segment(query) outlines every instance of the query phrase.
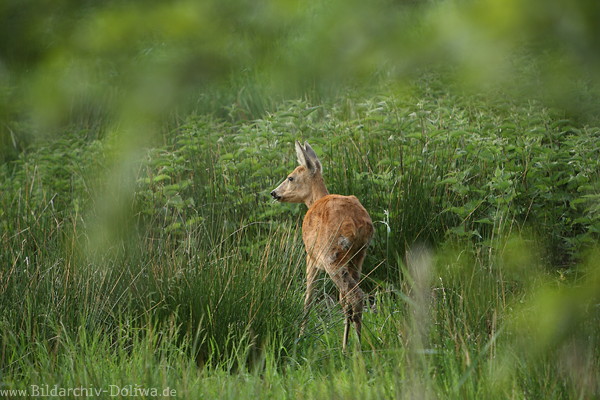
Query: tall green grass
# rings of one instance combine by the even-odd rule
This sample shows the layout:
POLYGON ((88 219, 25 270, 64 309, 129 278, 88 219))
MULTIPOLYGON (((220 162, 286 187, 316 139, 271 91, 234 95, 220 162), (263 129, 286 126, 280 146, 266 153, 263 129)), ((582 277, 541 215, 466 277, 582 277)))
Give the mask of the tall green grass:
POLYGON ((101 141, 79 139, 77 134, 36 147, 13 163, 1 165, 0 252, 0 389, 31 389, 32 385, 80 386, 110 389, 110 385, 176 389, 178 398, 301 398, 591 398, 599 393, 597 244, 600 223, 597 209, 600 129, 581 125, 539 105, 468 98, 440 91, 434 82, 401 96, 343 97, 330 104, 310 104, 306 101, 285 102, 261 119, 251 121, 191 116, 142 153, 130 151, 114 136, 101 141), (304 207, 270 202, 268 194, 295 165, 293 140, 308 140, 320 156, 330 192, 357 195, 372 215, 377 231, 365 265, 363 286, 370 294, 361 349, 341 353, 342 316, 332 284, 324 275, 306 336, 298 337, 304 287, 304 253, 299 234, 304 207))

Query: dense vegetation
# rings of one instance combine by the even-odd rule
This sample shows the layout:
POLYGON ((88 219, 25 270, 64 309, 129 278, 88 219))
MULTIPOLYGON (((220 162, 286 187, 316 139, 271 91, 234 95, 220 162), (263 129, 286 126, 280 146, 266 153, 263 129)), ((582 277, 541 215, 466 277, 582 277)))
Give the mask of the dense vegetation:
POLYGON ((600 3, 595 0, 445 0, 207 1, 71 1, 5 0, 0 7, 0 397, 111 398, 354 398, 583 399, 600 397, 600 56, 600 3), (357 195, 373 217, 376 231, 365 265, 362 286, 368 295, 361 348, 352 336, 350 352, 341 352, 342 315, 332 281, 321 275, 318 298, 305 335, 299 336, 304 288, 304 252, 299 233, 306 206, 272 202, 268 193, 295 167, 294 140, 308 140, 321 159, 330 192, 357 195))
POLYGON ((42 384, 109 389, 110 385, 176 389, 179 398, 216 397, 351 397, 586 398, 598 394, 599 338, 597 242, 600 225, 598 178, 600 167, 600 128, 581 125, 540 104, 490 100, 445 92, 436 80, 426 79, 401 95, 343 96, 329 103, 286 102, 259 120, 244 121, 192 115, 165 135, 163 144, 147 148, 142 155, 119 152, 111 138, 87 140, 78 132, 40 144, 1 168, 2 280, 0 307, 2 388, 24 388, 42 384), (363 285, 371 296, 362 348, 344 356, 340 351, 341 314, 330 282, 324 278, 318 308, 312 315, 310 333, 297 340, 304 286, 304 254, 298 232, 305 207, 270 202, 268 192, 295 166, 294 139, 308 139, 322 159, 330 192, 358 195, 372 215, 377 231, 366 265, 363 285))

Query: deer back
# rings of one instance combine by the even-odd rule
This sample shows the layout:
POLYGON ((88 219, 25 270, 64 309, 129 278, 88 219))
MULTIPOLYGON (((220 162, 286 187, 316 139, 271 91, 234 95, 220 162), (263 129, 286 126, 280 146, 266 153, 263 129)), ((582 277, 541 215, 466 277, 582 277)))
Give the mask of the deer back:
POLYGON ((308 210, 303 221, 302 234, 307 253, 320 265, 338 264, 342 265, 350 261, 355 254, 366 248, 373 234, 373 225, 369 214, 355 196, 327 195, 315 202, 308 210))

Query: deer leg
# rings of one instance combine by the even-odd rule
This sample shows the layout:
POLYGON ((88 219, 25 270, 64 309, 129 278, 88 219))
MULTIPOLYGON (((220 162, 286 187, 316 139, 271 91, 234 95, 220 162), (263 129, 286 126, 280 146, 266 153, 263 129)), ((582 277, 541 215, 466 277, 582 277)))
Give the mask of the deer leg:
POLYGON ((357 282, 352 276, 346 266, 343 266, 332 272, 331 268, 327 271, 339 290, 341 304, 345 314, 346 320, 342 346, 344 351, 346 349, 349 333, 349 326, 351 322, 354 322, 360 340, 361 318, 364 294, 358 286, 357 282))
MULTIPOLYGON (((349 266, 349 270, 350 274, 356 283, 356 287, 358 290, 358 284, 360 281, 360 276, 362 267, 366 254, 365 250, 360 250, 350 262, 349 266)), ((361 340, 362 320, 362 313, 364 306, 364 292, 359 303, 355 303, 352 312, 352 319, 354 323, 358 338, 359 344, 361 340)))
POLYGON ((350 322, 353 321, 354 323, 359 345, 360 347, 361 340, 362 318, 362 312, 364 305, 364 294, 357 285, 354 290, 360 291, 360 295, 357 299, 352 305, 351 315, 347 321, 347 329, 349 329, 350 322))
POLYGON ((349 335, 350 328, 352 321, 352 309, 348 303, 346 302, 344 294, 340 290, 339 295, 339 301, 342 306, 344 314, 344 330, 342 346, 342 350, 345 352, 347 348, 348 339, 349 335))
POLYGON ((355 327, 357 333, 358 341, 358 342, 360 346, 361 339, 362 319, 362 311, 363 303, 361 300, 360 308, 361 306, 361 310, 353 314, 353 319, 355 327))
POLYGON ((305 326, 308 319, 308 316, 313 303, 314 293, 314 286, 315 280, 318 270, 315 265, 311 259, 307 259, 307 275, 306 279, 307 281, 307 285, 304 306, 303 318, 301 323, 300 334, 301 337, 304 334, 305 326))

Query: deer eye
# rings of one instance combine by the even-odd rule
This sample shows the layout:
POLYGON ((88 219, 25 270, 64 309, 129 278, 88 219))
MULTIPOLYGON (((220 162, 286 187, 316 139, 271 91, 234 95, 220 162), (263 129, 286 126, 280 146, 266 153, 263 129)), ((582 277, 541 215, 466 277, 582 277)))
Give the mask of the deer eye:
POLYGON ((295 179, 294 178, 290 176, 291 177, 286 178, 289 179, 287 180, 291 182, 295 179))

